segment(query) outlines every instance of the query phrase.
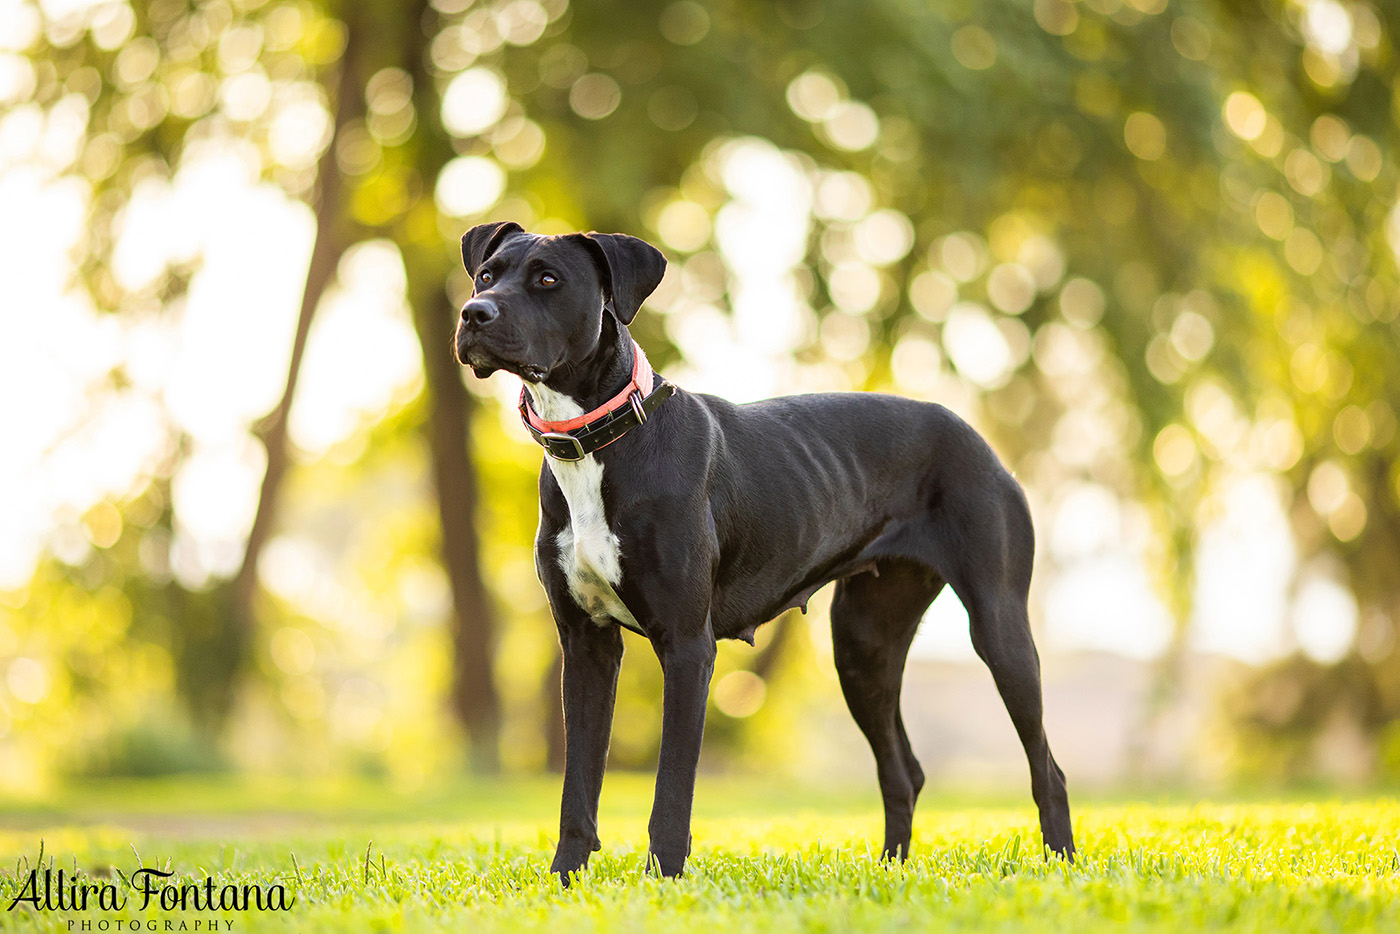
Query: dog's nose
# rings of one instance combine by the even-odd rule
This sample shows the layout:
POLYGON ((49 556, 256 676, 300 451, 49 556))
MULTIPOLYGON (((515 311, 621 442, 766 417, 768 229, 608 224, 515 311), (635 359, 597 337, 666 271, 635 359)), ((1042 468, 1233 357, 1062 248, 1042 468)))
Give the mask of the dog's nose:
POLYGON ((462 309, 461 315, 464 322, 472 327, 482 327, 494 321, 499 315, 499 310, 495 302, 488 298, 476 297, 468 301, 462 309))

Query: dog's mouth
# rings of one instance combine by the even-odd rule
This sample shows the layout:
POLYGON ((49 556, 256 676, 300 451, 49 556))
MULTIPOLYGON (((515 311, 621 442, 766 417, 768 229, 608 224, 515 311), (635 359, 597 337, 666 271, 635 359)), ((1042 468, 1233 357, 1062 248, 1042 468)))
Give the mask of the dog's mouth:
POLYGON ((550 373, 549 368, 536 364, 524 363, 501 356, 489 350, 476 341, 459 341, 457 348, 457 355, 460 362, 470 367, 477 378, 486 378, 499 369, 533 383, 543 383, 550 373))
POLYGON ((515 375, 526 381, 533 383, 543 383, 547 378, 550 372, 546 368, 536 365, 526 365, 505 361, 499 361, 495 364, 477 365, 471 365, 475 375, 483 378, 498 369, 515 375))

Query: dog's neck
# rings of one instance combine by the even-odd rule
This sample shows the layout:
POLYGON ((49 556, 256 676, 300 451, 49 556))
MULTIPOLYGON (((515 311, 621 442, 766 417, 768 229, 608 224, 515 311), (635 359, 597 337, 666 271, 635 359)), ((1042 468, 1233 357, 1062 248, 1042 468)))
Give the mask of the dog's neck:
POLYGON ((601 337, 593 351, 581 360, 559 368, 542 384, 526 383, 534 409, 541 418, 551 421, 572 418, 593 410, 618 394, 631 381, 635 359, 633 342, 626 328, 611 313, 604 311, 601 337))

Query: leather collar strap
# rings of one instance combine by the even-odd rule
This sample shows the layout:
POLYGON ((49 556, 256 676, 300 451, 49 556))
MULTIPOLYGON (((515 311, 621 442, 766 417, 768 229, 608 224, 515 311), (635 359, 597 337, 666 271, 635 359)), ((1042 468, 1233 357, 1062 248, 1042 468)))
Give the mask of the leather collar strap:
POLYGON ((632 428, 644 423, 660 404, 675 393, 675 387, 654 374, 642 349, 633 340, 634 366, 631 380, 617 395, 592 411, 572 419, 551 422, 540 418, 531 408, 526 389, 522 386, 519 407, 523 422, 536 442, 540 444, 549 456, 561 461, 577 461, 616 440, 632 428))

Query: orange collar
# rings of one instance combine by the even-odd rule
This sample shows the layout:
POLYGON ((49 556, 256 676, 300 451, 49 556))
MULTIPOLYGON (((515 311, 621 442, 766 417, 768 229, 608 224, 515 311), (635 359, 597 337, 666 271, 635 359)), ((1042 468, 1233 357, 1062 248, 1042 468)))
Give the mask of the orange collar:
POLYGON ((570 432, 591 425, 626 405, 630 405, 634 393, 644 398, 652 393, 655 378, 653 371, 641 347, 633 339, 634 365, 631 380, 617 395, 588 413, 571 419, 559 421, 547 421, 539 417, 530 405, 526 389, 522 386, 520 401, 520 410, 528 425, 542 433, 570 432))

